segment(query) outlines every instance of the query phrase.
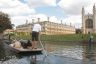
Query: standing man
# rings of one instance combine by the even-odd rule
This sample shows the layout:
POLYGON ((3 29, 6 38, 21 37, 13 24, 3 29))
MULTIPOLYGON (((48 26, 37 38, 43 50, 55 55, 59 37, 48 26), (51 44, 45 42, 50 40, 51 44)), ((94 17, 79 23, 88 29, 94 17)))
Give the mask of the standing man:
POLYGON ((33 25, 32 34, 32 49, 38 48, 36 47, 37 45, 38 40, 39 36, 39 32, 41 31, 41 25, 38 23, 37 23, 33 25))

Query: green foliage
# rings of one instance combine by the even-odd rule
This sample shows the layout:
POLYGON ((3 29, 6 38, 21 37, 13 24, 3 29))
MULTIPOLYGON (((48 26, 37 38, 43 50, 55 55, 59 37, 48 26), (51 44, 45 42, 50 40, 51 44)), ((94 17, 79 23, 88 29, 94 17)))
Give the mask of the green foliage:
MULTIPOLYGON (((90 37, 90 34, 66 34, 64 35, 41 35, 41 37, 40 37, 42 41, 57 41, 55 42, 67 41, 65 42, 70 41, 74 42, 77 41, 89 41, 90 37)), ((96 34, 92 34, 94 42, 95 40, 96 42, 96 34)))
POLYGON ((26 40, 31 39, 31 37, 30 33, 22 32, 15 32, 15 34, 13 38, 18 39, 16 40, 24 39, 28 39, 26 40))
MULTIPOLYGON (((65 41, 67 42, 70 41, 68 42, 73 41, 71 42, 80 41, 87 40, 88 41, 90 37, 90 35, 88 34, 67 34, 63 35, 40 35, 40 40, 43 41, 52 41, 61 42, 65 41)), ((32 35, 30 33, 20 32, 15 34, 18 34, 15 36, 17 40, 18 39, 28 39, 26 40, 30 39, 31 41, 31 37, 32 35)), ((92 34, 94 38, 95 41, 96 39, 96 34, 92 34)))
POLYGON ((83 40, 82 35, 78 34, 67 34, 63 35, 41 35, 41 40, 48 41, 79 41, 83 40))
POLYGON ((10 19, 8 15, 9 14, 6 14, 2 12, 0 12, 0 32, 1 34, 4 30, 9 29, 13 28, 12 27, 10 19))

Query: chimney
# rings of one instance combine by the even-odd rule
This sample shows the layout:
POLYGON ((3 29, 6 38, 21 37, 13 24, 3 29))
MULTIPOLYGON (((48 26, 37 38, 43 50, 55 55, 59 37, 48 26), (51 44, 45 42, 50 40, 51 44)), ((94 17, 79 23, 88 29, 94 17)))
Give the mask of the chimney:
POLYGON ((70 26, 72 26, 72 23, 70 21, 70 26))
POLYGON ((40 22, 40 18, 38 18, 38 22, 40 22))
POLYGON ((34 23, 34 19, 32 19, 32 25, 34 23))
POLYGON ((49 17, 47 17, 47 21, 49 22, 49 17))
POLYGON ((63 24, 62 21, 61 19, 61 24, 63 24))
POLYGON ((26 24, 28 24, 28 20, 26 20, 26 24))

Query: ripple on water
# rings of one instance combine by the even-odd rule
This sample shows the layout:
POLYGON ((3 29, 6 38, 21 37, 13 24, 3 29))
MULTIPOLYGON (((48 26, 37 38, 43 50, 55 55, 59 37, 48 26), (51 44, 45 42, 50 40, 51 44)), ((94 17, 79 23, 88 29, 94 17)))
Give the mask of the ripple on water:
POLYGON ((29 64, 27 58, 18 59, 14 58, 16 59, 11 59, 4 62, 1 64, 29 64))
POLYGON ((83 52, 82 48, 80 48, 82 49, 73 47, 71 48, 65 48, 61 50, 57 50, 53 52, 51 52, 55 55, 61 56, 68 57, 76 59, 83 59, 82 52, 83 52))

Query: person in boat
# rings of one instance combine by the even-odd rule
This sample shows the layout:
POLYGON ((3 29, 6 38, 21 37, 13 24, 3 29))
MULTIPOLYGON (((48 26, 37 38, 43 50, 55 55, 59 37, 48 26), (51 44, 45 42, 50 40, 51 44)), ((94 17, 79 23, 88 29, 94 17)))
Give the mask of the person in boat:
POLYGON ((13 47, 18 48, 25 48, 23 49, 27 48, 26 49, 31 47, 31 41, 29 40, 24 40, 20 39, 22 40, 17 41, 19 40, 14 40, 13 39, 12 44, 9 44, 13 47))
POLYGON ((31 45, 31 41, 29 40, 22 40, 21 38, 20 42, 22 47, 25 48, 29 48, 33 45, 31 45))
POLYGON ((41 32, 41 26, 39 22, 37 24, 36 22, 33 26, 32 33, 32 49, 38 48, 37 47, 36 48, 37 44, 40 32, 41 32))
POLYGON ((13 40, 11 45, 10 43, 10 46, 17 48, 22 48, 22 46, 20 42, 21 41, 15 40, 13 40))

